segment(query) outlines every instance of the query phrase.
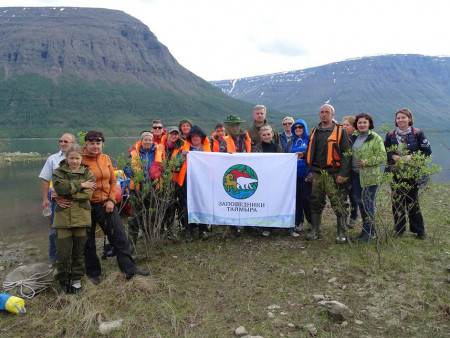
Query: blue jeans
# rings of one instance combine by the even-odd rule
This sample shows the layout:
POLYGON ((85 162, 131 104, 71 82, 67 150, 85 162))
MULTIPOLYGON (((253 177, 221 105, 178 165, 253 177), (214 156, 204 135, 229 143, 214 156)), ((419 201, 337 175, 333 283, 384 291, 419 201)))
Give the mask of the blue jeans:
POLYGON ((378 186, 376 185, 365 187, 363 188, 360 183, 360 176, 358 172, 351 171, 351 182, 355 201, 358 205, 361 215, 363 222, 363 231, 367 232, 371 234, 375 234, 376 232, 374 227, 375 209, 375 199, 378 186))

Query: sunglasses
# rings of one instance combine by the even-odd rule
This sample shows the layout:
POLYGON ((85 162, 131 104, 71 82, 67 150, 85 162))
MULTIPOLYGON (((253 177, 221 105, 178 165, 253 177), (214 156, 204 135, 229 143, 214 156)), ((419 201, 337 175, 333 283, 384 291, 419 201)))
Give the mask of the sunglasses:
POLYGON ((73 143, 73 142, 65 140, 59 140, 59 143, 65 143, 65 144, 69 143, 73 143))
POLYGON ((102 140, 102 138, 100 137, 91 137, 86 140, 92 142, 94 141, 97 142, 101 142, 102 140))
POLYGON ((303 126, 301 125, 298 125, 294 126, 294 129, 303 129, 303 126))
POLYGON ((281 124, 284 126, 288 125, 292 125, 294 123, 288 122, 281 124))
POLYGON ((163 129, 163 127, 161 126, 154 126, 151 128, 156 129, 163 129))

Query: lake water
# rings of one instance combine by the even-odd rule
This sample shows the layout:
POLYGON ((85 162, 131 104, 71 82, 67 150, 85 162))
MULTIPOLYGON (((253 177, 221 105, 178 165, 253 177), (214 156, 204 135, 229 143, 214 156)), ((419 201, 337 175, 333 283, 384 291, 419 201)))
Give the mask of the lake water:
MULTIPOLYGON (((0 196, 0 232, 15 238, 34 242, 45 243, 49 230, 46 218, 42 216, 40 185, 41 181, 38 176, 45 161, 32 161, 28 163, 14 163, 0 167, 0 185, 2 192, 0 196)), ((26 152, 34 151, 43 154, 52 154, 59 150, 58 139, 1 139, 0 144, 0 152, 13 152, 17 151, 26 152)), ((432 178, 437 182, 450 182, 450 149, 446 148, 450 145, 450 133, 445 134, 427 135, 431 143, 433 152, 433 161, 442 167, 442 172, 432 178)), ((117 157, 124 153, 137 140, 132 138, 108 138, 105 143, 104 153, 110 155, 114 162, 117 157)))

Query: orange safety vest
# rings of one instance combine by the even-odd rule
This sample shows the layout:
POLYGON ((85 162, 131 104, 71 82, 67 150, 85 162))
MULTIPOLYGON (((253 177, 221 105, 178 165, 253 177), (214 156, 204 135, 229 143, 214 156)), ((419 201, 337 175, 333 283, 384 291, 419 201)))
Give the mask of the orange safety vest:
MULTIPOLYGON (((215 133, 213 133, 212 136, 212 144, 211 151, 214 152, 220 152, 220 145, 219 141, 215 138, 215 133)), ((229 137, 227 134, 224 138, 225 142, 227 142, 227 140, 229 137)), ((227 145, 228 147, 228 144, 227 145)))
MULTIPOLYGON (((184 162, 179 173, 177 182, 181 187, 183 184, 185 179, 187 167, 187 161, 184 161, 184 162)), ((209 140, 206 136, 203 142, 202 147, 204 152, 210 152, 210 144, 209 140)), ((191 146, 191 142, 186 140, 184 144, 181 149, 181 151, 189 151, 191 146)))
MULTIPOLYGON (((157 145, 155 153, 155 161, 161 163, 166 159, 165 143, 160 143, 162 144, 157 145)), ((171 159, 176 157, 181 150, 183 146, 179 148, 175 148, 172 154, 171 159)), ((179 173, 174 172, 173 175, 172 181, 176 182, 178 181, 179 173)))
MULTIPOLYGON (((231 136, 227 136, 226 140, 227 144, 227 152, 232 153, 236 153, 236 146, 233 137, 230 135, 231 136)), ((247 131, 245 131, 246 141, 245 139, 245 144, 246 152, 249 153, 251 152, 251 139, 247 131)))
MULTIPOLYGON (((342 157, 340 148, 339 144, 341 139, 343 126, 336 123, 334 128, 327 140, 327 166, 334 167, 338 167, 341 165, 342 157)), ((316 128, 313 129, 310 135, 309 146, 307 152, 307 156, 306 160, 308 165, 311 166, 314 154, 316 128)))

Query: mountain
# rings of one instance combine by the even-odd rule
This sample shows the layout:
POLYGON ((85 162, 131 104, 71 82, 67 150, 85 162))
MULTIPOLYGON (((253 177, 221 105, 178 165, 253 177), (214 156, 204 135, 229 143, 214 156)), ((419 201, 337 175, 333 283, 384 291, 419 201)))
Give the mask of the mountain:
POLYGON ((74 132, 100 129, 112 135, 137 135, 141 130, 149 128, 152 119, 162 119, 166 125, 175 124, 182 118, 188 117, 199 123, 201 127, 211 127, 218 121, 223 121, 228 114, 235 113, 249 116, 252 108, 250 104, 230 98, 218 89, 181 66, 154 34, 140 21, 121 11, 90 8, 51 7, 47 8, 19 7, 0 8, 0 137, 57 137, 64 131, 74 132))
POLYGON ((444 57, 417 55, 383 55, 347 60, 308 69, 244 78, 211 82, 231 97, 255 104, 263 104, 297 118, 304 118, 311 123, 316 123, 318 108, 325 103, 331 103, 335 108, 338 121, 345 115, 354 115, 360 112, 370 112, 375 119, 376 127, 386 123, 393 127, 394 112, 400 108, 408 107, 412 110, 416 125, 420 128, 424 127, 448 132, 450 124, 450 57, 444 57))

